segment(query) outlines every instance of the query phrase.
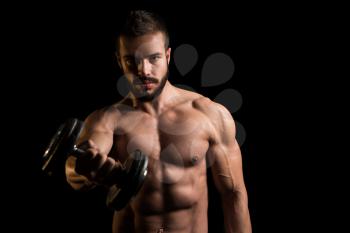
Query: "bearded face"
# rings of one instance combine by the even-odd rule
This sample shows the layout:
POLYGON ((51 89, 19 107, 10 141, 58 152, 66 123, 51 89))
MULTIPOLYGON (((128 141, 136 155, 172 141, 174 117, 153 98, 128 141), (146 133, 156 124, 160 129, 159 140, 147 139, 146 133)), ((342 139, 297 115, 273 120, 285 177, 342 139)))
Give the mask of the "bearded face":
POLYGON ((162 91, 167 81, 169 72, 168 66, 170 59, 170 48, 165 49, 165 39, 163 33, 157 31, 156 33, 148 34, 134 38, 129 38, 121 37, 119 40, 119 48, 118 61, 128 81, 130 91, 135 97, 141 101, 150 101, 157 97, 162 91))

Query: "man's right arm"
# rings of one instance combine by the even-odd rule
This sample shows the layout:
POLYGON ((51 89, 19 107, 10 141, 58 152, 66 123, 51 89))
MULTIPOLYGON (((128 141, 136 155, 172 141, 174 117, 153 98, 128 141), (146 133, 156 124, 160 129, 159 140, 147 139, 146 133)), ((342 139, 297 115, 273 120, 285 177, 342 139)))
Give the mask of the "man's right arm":
POLYGON ((88 116, 84 123, 84 128, 76 144, 77 145, 87 152, 80 159, 73 156, 69 156, 66 161, 66 174, 67 182, 76 190, 87 190, 93 188, 96 184, 98 180, 102 180, 101 176, 106 175, 115 167, 115 161, 107 156, 112 147, 115 123, 109 114, 102 110, 98 110, 88 116))

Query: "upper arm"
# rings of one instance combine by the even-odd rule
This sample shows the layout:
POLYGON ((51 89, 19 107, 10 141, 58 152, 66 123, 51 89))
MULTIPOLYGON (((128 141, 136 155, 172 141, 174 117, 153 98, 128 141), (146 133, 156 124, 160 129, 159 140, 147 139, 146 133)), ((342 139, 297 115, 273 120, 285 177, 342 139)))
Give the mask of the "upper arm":
POLYGON ((115 126, 115 122, 112 115, 107 112, 102 110, 98 110, 89 115, 84 122, 84 127, 81 134, 76 143, 78 145, 83 142, 88 140, 92 140, 97 146, 99 150, 102 154, 108 154, 113 144, 113 138, 115 126))
POLYGON ((214 126, 214 136, 207 153, 207 157, 211 162, 211 169, 215 185, 221 194, 231 194, 237 192, 245 192, 245 186, 243 177, 242 162, 242 158, 240 148, 235 138, 236 133, 235 124, 230 112, 225 108, 219 104, 215 104, 214 112, 210 119, 215 119, 214 126))

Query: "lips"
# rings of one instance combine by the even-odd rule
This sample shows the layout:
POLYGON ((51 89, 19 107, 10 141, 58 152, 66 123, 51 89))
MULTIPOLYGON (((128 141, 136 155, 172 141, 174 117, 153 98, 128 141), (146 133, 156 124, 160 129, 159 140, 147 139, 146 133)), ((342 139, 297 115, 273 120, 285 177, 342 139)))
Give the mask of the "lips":
POLYGON ((144 82, 140 85, 145 89, 151 89, 154 84, 155 83, 149 82, 144 82))
POLYGON ((157 83, 156 80, 151 79, 147 78, 149 79, 143 79, 135 80, 135 85, 150 86, 153 84, 157 83))
POLYGON ((153 84, 156 82, 147 81, 143 81, 141 82, 136 82, 135 85, 146 85, 153 84))

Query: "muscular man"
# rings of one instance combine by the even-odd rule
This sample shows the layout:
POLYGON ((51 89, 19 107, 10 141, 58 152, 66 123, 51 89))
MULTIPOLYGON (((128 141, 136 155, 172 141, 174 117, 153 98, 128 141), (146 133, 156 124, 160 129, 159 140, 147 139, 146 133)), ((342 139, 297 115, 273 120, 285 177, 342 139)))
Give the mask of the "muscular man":
POLYGON ((114 213, 113 231, 119 233, 130 232, 150 233, 161 232, 184 233, 204 233, 208 231, 207 222, 208 192, 206 173, 209 165, 212 172, 215 185, 221 195, 225 227, 226 232, 247 233, 252 232, 248 208, 247 194, 243 178, 241 152, 235 137, 235 125, 230 113, 222 106, 199 94, 175 87, 168 80, 168 65, 170 61, 171 50, 167 31, 163 22, 152 13, 143 11, 132 11, 117 41, 117 56, 119 64, 130 86, 130 92, 122 101, 94 112, 85 119, 85 128, 78 143, 87 150, 86 156, 79 159, 69 157, 66 164, 67 180, 74 189, 84 189, 99 184, 109 183, 116 167, 127 158, 128 154, 138 149, 149 157, 148 174, 144 184, 135 198, 121 211, 114 213))

